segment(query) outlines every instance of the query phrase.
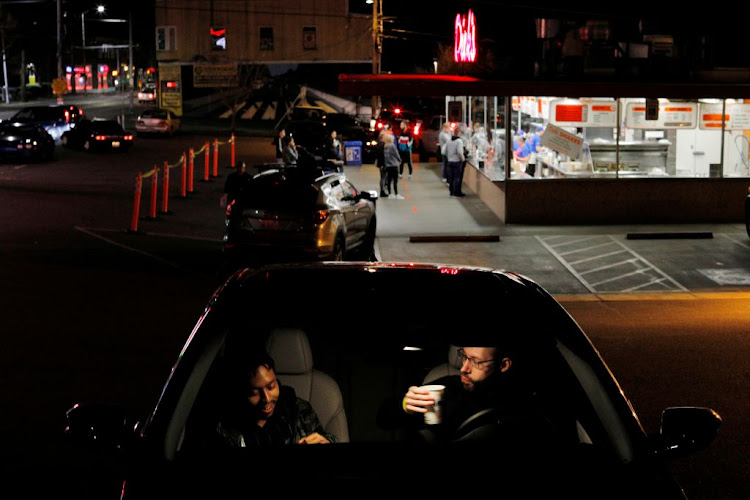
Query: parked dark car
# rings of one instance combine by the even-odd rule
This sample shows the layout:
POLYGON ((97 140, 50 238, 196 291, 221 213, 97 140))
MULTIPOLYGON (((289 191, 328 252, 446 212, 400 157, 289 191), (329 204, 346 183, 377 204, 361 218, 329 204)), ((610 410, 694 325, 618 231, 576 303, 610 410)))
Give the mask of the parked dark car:
POLYGON ((19 110, 10 118, 6 121, 40 125, 52 136, 56 143, 60 143, 62 134, 71 128, 71 126, 84 118, 84 111, 76 105, 58 104, 57 105, 41 106, 30 106, 19 110))
POLYGON ((135 423, 122 408, 92 404, 75 406, 67 412, 66 434, 72 450, 85 449, 87 454, 70 455, 64 479, 88 486, 111 478, 111 498, 229 498, 294 497, 321 488, 329 498, 351 498, 353 492, 366 492, 367 498, 398 497, 414 481, 421 497, 449 498, 468 491, 476 498, 640 498, 685 499, 668 466, 668 460, 704 449, 716 436, 721 418, 708 408, 685 407, 665 409, 659 435, 646 435, 628 399, 594 346, 572 318, 549 294, 529 279, 511 272, 449 265, 383 262, 281 264, 237 272, 218 289, 197 319, 151 414, 135 423), (500 346, 505 357, 512 357, 513 378, 484 389, 484 397, 500 397, 513 386, 526 405, 522 410, 537 415, 532 426, 509 441, 496 441, 496 433, 511 432, 525 423, 501 418, 493 411, 479 410, 435 443, 441 427, 419 423, 394 430, 383 426, 381 417, 394 403, 398 413, 408 386, 426 384, 442 374, 454 379, 473 362, 457 350, 464 346, 500 346), (243 362, 267 351, 275 362, 276 382, 291 388, 312 406, 324 431, 335 438, 336 444, 215 446, 221 422, 249 397, 243 362), (491 311, 477 309, 479 297, 493 301, 491 311))
POLYGON ((229 263, 267 261, 271 259, 290 260, 343 260, 358 253, 365 259, 369 259, 373 252, 376 229, 376 207, 377 191, 359 191, 341 172, 323 173, 318 169, 308 168, 303 164, 296 167, 276 168, 263 171, 253 177, 234 202, 227 207, 226 228, 223 240, 225 260, 229 263))
POLYGON ((64 133, 61 139, 63 147, 65 147, 87 151, 120 150, 127 151, 132 147, 134 140, 133 134, 125 131, 116 120, 98 119, 90 120, 82 120, 76 123, 74 127, 64 133))
POLYGON ((4 160, 22 160, 41 161, 54 159, 55 155, 55 144, 54 140, 51 136, 44 128, 38 125, 6 121, 0 123, 0 156, 4 160))
POLYGON ((293 120, 288 122, 284 127, 288 136, 293 137, 296 145, 303 148, 307 151, 316 156, 324 157, 325 144, 328 133, 322 122, 317 120, 293 120))

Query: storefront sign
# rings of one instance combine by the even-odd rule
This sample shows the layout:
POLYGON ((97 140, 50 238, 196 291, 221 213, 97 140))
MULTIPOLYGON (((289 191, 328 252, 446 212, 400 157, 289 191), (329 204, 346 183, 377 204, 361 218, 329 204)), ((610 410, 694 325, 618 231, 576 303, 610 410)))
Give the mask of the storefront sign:
POLYGON ((177 65, 163 64, 159 63, 159 79, 160 91, 158 95, 160 102, 160 107, 166 109, 173 111, 178 116, 182 116, 183 112, 183 108, 181 88, 181 66, 177 65), (175 83, 174 89, 167 87, 170 81, 175 83))
POLYGON ((625 126, 629 128, 638 129, 684 129, 695 128, 697 124, 698 110, 698 105, 694 102, 678 102, 672 103, 664 102, 659 104, 658 119, 654 120, 647 120, 647 108, 645 103, 628 103, 626 110, 625 126))
POLYGON ((455 25, 454 46, 454 62, 474 62, 476 59, 476 23, 473 11, 469 10, 466 16, 459 14, 456 15, 455 25))
MULTIPOLYGON (((740 103, 727 103, 725 109, 725 113, 724 126, 725 130, 750 130, 750 104, 740 103)), ((722 125, 722 104, 714 104, 700 103, 699 124, 700 129, 721 129, 722 125)))
POLYGON ((583 138, 575 134, 568 132, 557 126, 549 124, 542 135, 541 140, 541 145, 573 159, 577 158, 580 155, 583 143, 583 138))
POLYGON ((569 99, 553 100, 550 104, 549 119, 552 124, 568 127, 617 127, 617 106, 616 102, 610 101, 596 101, 586 102, 569 99))
POLYGON ((236 87, 238 84, 238 68, 236 64, 197 64, 193 66, 193 81, 194 87, 236 87))

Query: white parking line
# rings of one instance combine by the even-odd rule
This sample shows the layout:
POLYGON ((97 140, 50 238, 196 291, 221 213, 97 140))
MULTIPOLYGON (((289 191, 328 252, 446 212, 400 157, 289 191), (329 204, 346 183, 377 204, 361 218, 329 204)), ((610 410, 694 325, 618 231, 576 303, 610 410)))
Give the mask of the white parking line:
MULTIPOLYGON (((553 256, 593 294, 601 291, 612 292, 632 292, 659 284, 666 290, 677 291, 687 291, 686 288, 638 254, 611 235, 605 235, 610 241, 563 252, 559 252, 555 249, 571 244, 590 241, 594 238, 577 238, 560 243, 557 237, 535 237, 553 256), (580 269, 580 265, 622 254, 626 254, 631 257, 608 264, 589 269, 580 269), (641 283, 633 284, 631 279, 628 287, 621 290, 601 290, 600 288, 604 285, 641 276, 646 280, 641 283), (576 253, 597 251, 615 244, 621 249, 596 254, 574 261, 569 261, 566 257, 576 253), (584 277, 593 273, 605 274, 608 270, 614 273, 607 277, 603 276, 596 282, 591 282, 584 277), (637 270, 626 272, 617 272, 617 268, 628 265, 637 266, 637 270), (556 240, 554 245, 549 243, 550 238, 556 240)), ((602 241, 599 236, 596 241, 602 241)))
POLYGON ((76 230, 120 248, 148 257, 166 265, 182 271, 185 270, 177 264, 171 262, 149 253, 123 244, 100 235, 86 228, 74 226, 76 230))

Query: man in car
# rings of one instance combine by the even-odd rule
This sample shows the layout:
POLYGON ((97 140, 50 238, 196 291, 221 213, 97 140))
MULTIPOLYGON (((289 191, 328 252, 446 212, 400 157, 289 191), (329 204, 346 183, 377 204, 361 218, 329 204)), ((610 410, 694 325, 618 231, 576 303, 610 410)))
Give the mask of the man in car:
POLYGON ((418 386, 411 386, 401 400, 400 408, 396 409, 392 403, 384 405, 378 415, 378 422, 381 427, 388 429, 405 426, 423 430, 420 435, 429 441, 444 442, 460 438, 471 422, 483 425, 485 432, 480 435, 488 439, 496 439, 507 445, 523 446, 533 443, 558 443, 563 433, 543 414, 542 409, 533 400, 534 393, 527 385, 514 365, 513 357, 507 347, 466 347, 458 350, 460 365, 459 375, 449 375, 430 382, 431 385, 445 385, 442 402, 442 423, 435 425, 425 425, 423 416, 435 402, 428 390, 418 386))
POLYGON ((220 442, 229 447, 246 447, 303 444, 319 444, 335 442, 336 438, 332 434, 326 433, 310 403, 297 397, 293 388, 281 385, 275 373, 273 360, 266 352, 259 352, 256 356, 229 369, 228 401, 216 427, 220 442))

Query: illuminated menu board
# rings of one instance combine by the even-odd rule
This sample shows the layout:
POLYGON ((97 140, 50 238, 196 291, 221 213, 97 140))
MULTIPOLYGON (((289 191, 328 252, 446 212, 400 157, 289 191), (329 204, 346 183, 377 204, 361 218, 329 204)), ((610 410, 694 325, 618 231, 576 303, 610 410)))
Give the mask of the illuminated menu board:
POLYGON ((676 129, 695 128, 697 124, 698 112, 698 104, 694 102, 680 102, 672 103, 664 102, 659 104, 658 120, 646 120, 646 104, 641 102, 627 103, 625 122, 626 127, 634 129, 676 129))
MULTIPOLYGON (((750 104, 740 103, 727 103, 725 109, 725 122, 724 126, 725 130, 750 130, 750 104)), ((722 105, 717 103, 701 103, 699 117, 699 129, 721 129, 722 125, 722 105)))
POLYGON ((549 112, 549 121, 553 124, 564 127, 617 127, 617 103, 613 101, 594 101, 586 102, 569 99, 559 99, 551 102, 549 112))

